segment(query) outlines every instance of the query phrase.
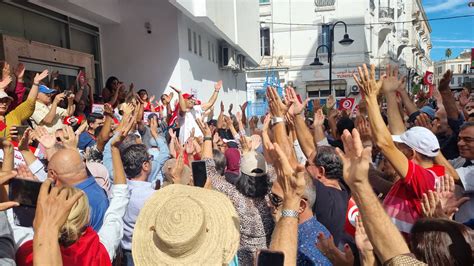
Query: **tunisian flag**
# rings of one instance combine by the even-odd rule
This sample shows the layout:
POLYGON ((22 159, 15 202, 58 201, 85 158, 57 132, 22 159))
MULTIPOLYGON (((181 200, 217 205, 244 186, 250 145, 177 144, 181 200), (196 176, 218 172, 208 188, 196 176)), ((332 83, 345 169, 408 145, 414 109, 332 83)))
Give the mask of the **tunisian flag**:
POLYGON ((427 86, 429 90, 428 91, 428 96, 431 97, 433 89, 433 73, 434 72, 426 71, 424 76, 423 83, 427 86))

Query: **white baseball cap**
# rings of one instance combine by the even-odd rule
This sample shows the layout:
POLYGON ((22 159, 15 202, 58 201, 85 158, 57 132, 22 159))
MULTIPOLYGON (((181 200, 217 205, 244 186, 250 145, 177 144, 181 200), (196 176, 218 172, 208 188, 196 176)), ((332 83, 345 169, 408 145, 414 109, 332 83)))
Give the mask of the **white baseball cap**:
POLYGON ((10 96, 3 90, 0 90, 0 99, 5 98, 7 98, 11 101, 15 100, 10 96))
POLYGON ((400 135, 392 135, 393 142, 403 143, 409 146, 409 147, 422 154, 429 157, 433 157, 437 156, 440 150, 440 146, 437 138, 428 128, 415 126, 406 131, 400 135))

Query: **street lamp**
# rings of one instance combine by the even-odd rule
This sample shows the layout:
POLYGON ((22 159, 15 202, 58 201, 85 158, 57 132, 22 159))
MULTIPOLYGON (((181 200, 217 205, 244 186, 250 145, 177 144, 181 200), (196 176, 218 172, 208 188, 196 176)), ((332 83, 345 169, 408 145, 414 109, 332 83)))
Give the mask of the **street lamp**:
POLYGON ((330 33, 329 46, 324 44, 318 46, 316 50, 316 55, 314 61, 309 65, 314 66, 319 66, 324 64, 320 62, 318 55, 318 52, 321 47, 326 47, 328 51, 329 74, 329 87, 331 94, 333 94, 332 87, 332 50, 334 39, 334 30, 336 25, 339 24, 343 24, 345 28, 345 33, 342 40, 339 41, 340 44, 344 46, 348 46, 354 42, 349 36, 347 32, 347 26, 345 22, 341 21, 336 21, 338 22, 334 23, 330 29, 330 33))

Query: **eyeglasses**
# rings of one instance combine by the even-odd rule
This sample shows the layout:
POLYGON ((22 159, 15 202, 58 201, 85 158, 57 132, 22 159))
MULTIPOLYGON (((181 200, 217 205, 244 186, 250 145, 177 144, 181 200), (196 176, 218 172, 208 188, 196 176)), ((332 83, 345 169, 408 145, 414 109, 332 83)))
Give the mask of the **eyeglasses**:
POLYGON ((276 208, 277 208, 283 204, 283 199, 275 194, 273 193, 269 193, 269 199, 271 204, 276 208))
POLYGON ((148 161, 153 161, 154 157, 153 155, 148 155, 147 160, 148 161))

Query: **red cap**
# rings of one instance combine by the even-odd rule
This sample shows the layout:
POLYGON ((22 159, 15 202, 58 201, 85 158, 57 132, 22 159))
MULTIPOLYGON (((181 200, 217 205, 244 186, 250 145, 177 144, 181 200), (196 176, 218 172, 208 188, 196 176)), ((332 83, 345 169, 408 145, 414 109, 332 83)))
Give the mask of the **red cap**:
POLYGON ((186 93, 182 94, 182 97, 187 100, 190 99, 194 98, 194 95, 186 93))

